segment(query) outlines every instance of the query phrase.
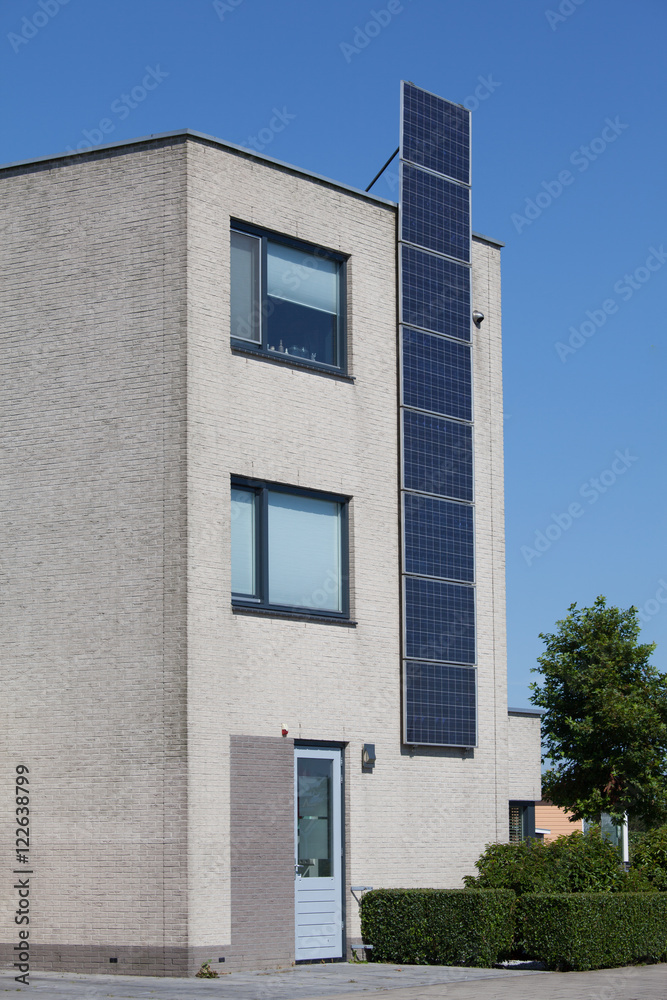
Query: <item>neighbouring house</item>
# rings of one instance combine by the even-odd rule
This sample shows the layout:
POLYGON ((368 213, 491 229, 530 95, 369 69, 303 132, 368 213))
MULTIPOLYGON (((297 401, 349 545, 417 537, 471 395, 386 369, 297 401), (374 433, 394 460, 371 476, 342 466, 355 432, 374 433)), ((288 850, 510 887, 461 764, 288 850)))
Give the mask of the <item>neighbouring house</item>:
MULTIPOLYGON (((32 969, 185 976, 206 960, 226 970, 344 957, 360 939, 358 898, 367 886, 460 886, 488 842, 508 839, 508 809, 540 798, 539 717, 507 707, 506 687, 500 243, 470 231, 469 111, 406 83, 402 88, 399 204, 195 132, 178 131, 1 168, 3 249, 2 372, 2 682, 5 850, 15 844, 13 776, 18 765, 29 775, 32 969)), ((2 962, 13 963, 15 891, 5 878, 1 922, 2 962)))
POLYGON ((572 821, 568 812, 546 800, 542 800, 535 803, 535 820, 536 832, 542 833, 542 839, 546 842, 552 841, 563 835, 568 835, 576 831, 583 832, 583 820, 572 821))

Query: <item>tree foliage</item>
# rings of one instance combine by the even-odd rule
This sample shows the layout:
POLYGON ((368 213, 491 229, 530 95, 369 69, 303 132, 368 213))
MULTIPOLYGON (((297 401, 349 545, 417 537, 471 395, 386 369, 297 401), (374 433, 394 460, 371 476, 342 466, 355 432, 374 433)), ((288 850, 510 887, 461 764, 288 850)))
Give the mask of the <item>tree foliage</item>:
POLYGON ((573 603, 566 618, 557 622, 554 634, 540 634, 547 650, 538 660, 543 683, 532 683, 531 703, 545 709, 542 726, 544 756, 552 765, 543 777, 543 796, 572 813, 575 819, 598 817, 604 811, 620 822, 625 813, 653 825, 667 819, 667 677, 648 662, 656 644, 640 644, 637 640, 640 631, 636 608, 607 607, 605 597, 597 597, 592 608, 579 608, 573 603))

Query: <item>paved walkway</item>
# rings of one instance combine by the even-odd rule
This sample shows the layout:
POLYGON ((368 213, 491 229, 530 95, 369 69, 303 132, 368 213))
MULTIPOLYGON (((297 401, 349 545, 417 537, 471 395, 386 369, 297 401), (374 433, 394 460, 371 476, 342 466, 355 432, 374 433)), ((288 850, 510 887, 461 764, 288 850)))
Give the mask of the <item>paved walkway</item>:
POLYGON ((633 967, 584 973, 551 973, 530 969, 470 969, 433 966, 399 966, 337 963, 323 966, 298 966, 266 972, 232 973, 213 980, 137 977, 115 975, 91 976, 31 972, 29 988, 16 983, 10 973, 0 974, 0 992, 34 993, 42 1000, 190 1000, 350 1000, 362 1000, 359 994, 371 995, 377 1000, 667 1000, 667 965, 633 967))

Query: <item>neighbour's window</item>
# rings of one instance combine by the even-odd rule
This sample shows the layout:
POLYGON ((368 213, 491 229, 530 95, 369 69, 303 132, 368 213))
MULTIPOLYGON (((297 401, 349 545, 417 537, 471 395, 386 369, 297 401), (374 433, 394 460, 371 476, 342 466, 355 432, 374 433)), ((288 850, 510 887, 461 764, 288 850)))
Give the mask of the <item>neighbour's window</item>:
POLYGON ((348 617, 347 572, 347 498, 235 478, 232 482, 231 508, 232 598, 234 604, 286 611, 305 611, 339 617, 348 617))
POLYGON ((238 228, 236 223, 231 233, 231 336, 236 345, 250 347, 280 360, 301 362, 316 367, 343 369, 345 360, 344 299, 345 260, 341 255, 248 227, 238 228))
POLYGON ((532 801, 509 801, 509 843, 519 843, 526 839, 536 837, 535 828, 535 803, 532 801))

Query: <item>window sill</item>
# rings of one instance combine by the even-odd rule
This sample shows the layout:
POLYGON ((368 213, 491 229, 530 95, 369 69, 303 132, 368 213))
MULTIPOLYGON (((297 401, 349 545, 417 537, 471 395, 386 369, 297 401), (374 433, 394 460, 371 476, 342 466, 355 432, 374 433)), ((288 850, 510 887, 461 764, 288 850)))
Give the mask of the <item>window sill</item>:
POLYGON ((231 345, 232 354, 246 355, 270 363, 303 369, 321 375, 352 383, 356 382, 354 377, 338 370, 302 360, 295 356, 277 352, 266 352, 255 348, 248 344, 232 340, 231 345))
POLYGON ((353 628, 357 627, 357 622, 350 619, 325 616, 305 611, 289 612, 260 607, 243 605, 232 605, 232 614, 237 614, 297 621, 312 622, 343 627, 353 628))

